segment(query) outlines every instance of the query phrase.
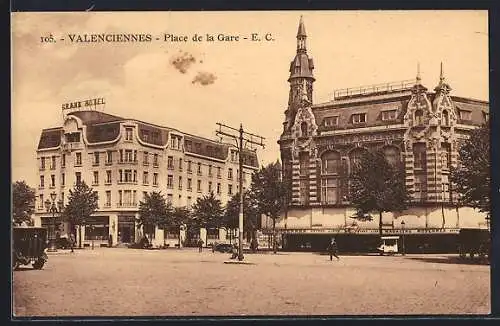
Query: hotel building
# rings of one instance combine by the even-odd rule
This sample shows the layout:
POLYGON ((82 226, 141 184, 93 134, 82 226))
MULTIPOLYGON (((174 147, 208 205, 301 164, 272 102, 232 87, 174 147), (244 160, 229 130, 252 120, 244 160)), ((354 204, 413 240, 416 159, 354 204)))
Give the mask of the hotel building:
MULTIPOLYGON (((371 221, 360 221, 350 218, 356 212, 349 202, 350 183, 349 178, 354 164, 366 150, 382 150, 388 160, 404 162, 406 188, 413 193, 411 208, 403 212, 383 213, 383 232, 387 234, 401 234, 403 227, 408 235, 456 234, 459 227, 485 227, 485 215, 468 207, 457 207, 457 196, 450 186, 450 167, 456 166, 459 148, 471 130, 488 121, 489 102, 453 95, 451 85, 446 81, 442 66, 434 88, 430 90, 424 86, 418 72, 416 79, 335 91, 333 100, 313 105, 312 100, 315 67, 307 52, 305 27, 301 18, 298 29, 296 54, 290 65, 290 90, 283 129, 279 142, 284 176, 292 181, 292 202, 278 224, 284 247, 290 249, 324 247, 332 235, 347 234, 356 235, 343 242, 364 243, 363 234, 378 234, 378 216, 371 221)), ((414 244, 433 241, 421 238, 414 244)), ((365 244, 373 247, 374 237, 365 244)))
MULTIPOLYGON (((35 225, 49 226, 53 219, 44 207, 44 203, 54 191, 58 199, 67 204, 70 189, 78 182, 84 181, 99 195, 98 209, 82 231, 82 243, 87 247, 93 238, 98 245, 106 245, 111 237, 113 245, 137 242, 142 236, 137 224, 139 202, 147 192, 160 191, 173 206, 191 206, 198 198, 213 192, 223 205, 239 190, 239 153, 237 148, 233 145, 200 137, 171 128, 132 119, 124 118, 94 110, 80 110, 66 114, 62 127, 43 129, 37 150, 39 183, 36 194, 35 225)), ((243 186, 249 187, 252 173, 258 169, 257 153, 252 150, 243 150, 243 186)), ((165 242, 172 246, 180 244, 186 233, 164 235, 162 230, 156 230, 153 242, 159 246, 165 242)), ((203 228, 199 235, 207 243, 214 239, 226 239, 225 229, 217 230, 217 234, 208 234, 203 228)), ((56 229, 60 236, 67 236, 69 226, 58 218, 56 229)))

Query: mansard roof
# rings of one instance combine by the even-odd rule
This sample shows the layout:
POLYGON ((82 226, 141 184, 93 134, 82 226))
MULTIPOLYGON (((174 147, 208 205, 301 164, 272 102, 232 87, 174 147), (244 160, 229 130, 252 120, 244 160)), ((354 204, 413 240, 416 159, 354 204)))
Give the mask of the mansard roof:
POLYGON ((88 125, 104 123, 120 121, 125 120, 124 118, 117 116, 93 110, 83 110, 81 111, 77 111, 69 113, 68 115, 73 115, 77 117, 82 120, 83 124, 88 125))
MULTIPOLYGON (((351 97, 346 96, 339 99, 324 103, 313 105, 312 110, 318 126, 318 131, 359 128, 397 124, 403 123, 403 117, 406 112, 408 102, 411 97, 411 91, 403 90, 399 92, 379 94, 357 94, 351 97), (382 112, 388 110, 393 110, 397 108, 397 116, 396 120, 382 121, 382 112), (366 122, 355 124, 352 123, 352 115, 365 112, 366 116, 366 122), (338 117, 338 125, 334 126, 325 126, 324 120, 328 117, 338 117)), ((472 120, 468 121, 459 120, 459 123, 465 124, 480 125, 484 122, 484 113, 488 113, 489 109, 489 102, 456 96, 451 96, 457 110, 471 111, 472 120)), ((428 92, 427 95, 432 104, 436 93, 428 92)))
POLYGON ((43 129, 42 132, 39 142, 38 147, 38 149, 43 149, 57 147, 60 145, 61 140, 61 136, 64 130, 60 127, 55 127, 57 128, 53 128, 43 129))

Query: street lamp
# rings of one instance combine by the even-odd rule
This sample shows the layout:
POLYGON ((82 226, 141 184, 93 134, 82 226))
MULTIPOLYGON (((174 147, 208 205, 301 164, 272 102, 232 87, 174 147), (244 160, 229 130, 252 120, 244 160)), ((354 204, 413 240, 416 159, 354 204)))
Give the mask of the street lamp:
POLYGON ((404 220, 401 221, 402 233, 402 255, 405 256, 405 224, 404 220))
POLYGON ((49 228, 49 246, 48 251, 53 252, 57 251, 55 232, 56 213, 61 212, 63 208, 63 205, 61 200, 56 203, 56 198, 57 196, 55 192, 52 192, 50 195, 51 200, 47 199, 45 202, 45 207, 48 213, 52 213, 52 222, 49 228))

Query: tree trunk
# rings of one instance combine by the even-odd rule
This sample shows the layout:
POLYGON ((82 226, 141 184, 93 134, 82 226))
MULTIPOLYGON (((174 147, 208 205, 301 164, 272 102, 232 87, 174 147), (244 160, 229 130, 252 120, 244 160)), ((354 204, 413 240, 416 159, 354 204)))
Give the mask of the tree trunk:
POLYGON ((379 235, 382 236, 382 224, 383 226, 382 219, 382 211, 380 211, 379 214, 379 235))
POLYGON ((82 246, 82 225, 79 225, 78 229, 79 233, 79 247, 81 250, 82 246))
POLYGON ((275 227, 276 221, 274 217, 273 220, 273 238, 272 236, 273 240, 273 251, 275 255, 277 251, 276 244, 276 234, 275 227))

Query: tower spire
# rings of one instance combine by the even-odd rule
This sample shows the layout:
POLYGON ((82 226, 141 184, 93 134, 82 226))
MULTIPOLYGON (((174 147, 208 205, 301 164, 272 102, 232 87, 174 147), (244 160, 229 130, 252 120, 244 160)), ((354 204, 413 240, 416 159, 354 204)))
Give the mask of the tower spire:
POLYGON ((417 61, 417 68, 416 83, 419 84, 421 83, 420 65, 419 61, 418 63, 417 61))
POLYGON ((443 62, 441 62, 440 65, 440 83, 443 83, 445 79, 444 75, 443 66, 443 62))
POLYGON ((301 15, 300 17, 298 29, 296 39, 297 37, 297 53, 305 53, 307 52, 306 45, 306 39, 307 37, 303 20, 303 16, 301 15))
POLYGON ((443 62, 441 62, 440 65, 440 77, 438 85, 434 88, 436 92, 440 91, 444 91, 446 93, 450 93, 448 92, 452 90, 451 89, 450 85, 446 83, 445 79, 443 66, 443 62))
POLYGON ((301 15, 300 17, 298 29, 297 36, 298 39, 300 36, 307 37, 303 20, 303 16, 301 15))

